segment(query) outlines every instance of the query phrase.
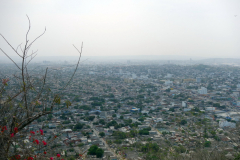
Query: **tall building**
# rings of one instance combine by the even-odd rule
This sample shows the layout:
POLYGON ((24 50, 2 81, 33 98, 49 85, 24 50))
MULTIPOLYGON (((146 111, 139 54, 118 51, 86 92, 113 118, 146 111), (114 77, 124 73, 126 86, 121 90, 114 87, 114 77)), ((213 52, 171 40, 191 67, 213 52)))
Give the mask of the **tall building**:
POLYGON ((148 69, 148 74, 151 74, 151 69, 148 69))
POLYGON ((187 107, 187 102, 186 101, 182 101, 182 107, 187 107))
POLYGON ((198 90, 198 93, 201 94, 207 94, 207 88, 203 87, 200 87, 202 88, 198 90))
POLYGON ((126 78, 125 77, 124 82, 129 83, 133 83, 134 82, 132 78, 126 78))
POLYGON ((172 78, 173 75, 168 73, 165 77, 166 78, 172 78))

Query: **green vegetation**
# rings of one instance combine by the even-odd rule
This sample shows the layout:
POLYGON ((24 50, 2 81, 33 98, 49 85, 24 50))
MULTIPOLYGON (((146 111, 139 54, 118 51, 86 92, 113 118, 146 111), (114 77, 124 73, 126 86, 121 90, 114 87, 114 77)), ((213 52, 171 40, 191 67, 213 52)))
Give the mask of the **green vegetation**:
POLYGON ((103 125, 105 124, 105 121, 103 119, 99 119, 99 123, 103 125))
POLYGON ((100 132, 99 134, 102 138, 103 136, 104 138, 105 134, 104 132, 100 132))
POLYGON ((114 126, 117 130, 117 128, 121 128, 120 127, 117 122, 113 120, 114 121, 112 121, 108 123, 107 123, 106 127, 114 126))
POLYGON ((113 136, 114 136, 118 139, 123 139, 127 138, 127 134, 123 132, 119 131, 115 131, 113 134, 113 136))
POLYGON ((186 152, 186 148, 185 147, 180 145, 181 146, 176 147, 178 146, 174 147, 174 148, 177 153, 185 153, 186 152))
POLYGON ((86 116, 84 119, 84 120, 89 121, 93 121, 95 117, 96 116, 86 116))
POLYGON ((88 153, 86 154, 91 155, 96 155, 98 159, 99 158, 103 158, 102 157, 104 153, 103 149, 99 148, 97 147, 99 146, 93 145, 88 149, 88 153))
POLYGON ((67 124, 71 123, 68 119, 67 121, 63 121, 63 124, 67 124))
POLYGON ((118 140, 113 141, 113 143, 118 144, 122 144, 122 140, 116 139, 118 140))
POLYGON ((149 131, 151 130, 150 126, 149 128, 145 128, 141 130, 139 130, 139 134, 142 135, 149 135, 149 131))
POLYGON ((78 107, 78 109, 88 110, 92 110, 90 109, 92 108, 86 105, 81 105, 83 106, 78 107))
POLYGON ((145 145, 141 147, 141 151, 145 153, 146 153, 150 151, 157 152, 160 150, 159 145, 158 147, 157 143, 146 143, 145 145))
POLYGON ((211 142, 209 141, 205 141, 204 143, 204 147, 210 147, 211 146, 211 142))
POLYGON ((187 121, 185 120, 181 120, 180 124, 183 125, 187 124, 187 121))
POLYGON ((79 130, 83 128, 84 124, 81 123, 77 123, 74 127, 75 130, 79 130))
POLYGON ((225 109, 227 107, 225 106, 221 106, 220 103, 213 103, 213 107, 216 107, 220 109, 225 109))

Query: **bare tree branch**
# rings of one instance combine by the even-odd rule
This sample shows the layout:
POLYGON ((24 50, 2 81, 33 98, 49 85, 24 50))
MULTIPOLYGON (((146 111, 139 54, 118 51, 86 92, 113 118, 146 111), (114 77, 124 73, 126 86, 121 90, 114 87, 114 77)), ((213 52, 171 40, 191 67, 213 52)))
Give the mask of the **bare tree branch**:
POLYGON ((78 66, 80 62, 82 52, 83 46, 83 41, 82 43, 80 52, 77 47, 74 46, 76 45, 73 45, 76 50, 77 50, 80 55, 79 54, 79 59, 77 63, 76 67, 73 74, 70 79, 66 85, 63 89, 67 89, 66 88, 69 84, 73 78, 77 70, 78 66))
POLYGON ((8 54, 7 54, 0 48, 1 51, 14 63, 17 67, 17 68, 21 70, 21 69, 12 58, 9 57, 8 54))
POLYGON ((35 120, 42 116, 52 113, 53 112, 49 111, 47 112, 43 112, 36 115, 32 117, 30 117, 25 120, 19 124, 19 128, 17 129, 21 130, 26 126, 35 120))
MULTIPOLYGON (((20 47, 22 43, 18 45, 16 49, 16 53, 19 47, 20 47)), ((21 57, 22 57, 22 56, 21 55, 21 57)))
POLYGON ((26 35, 26 45, 28 41, 27 39, 29 31, 30 33, 31 24, 30 20, 28 16, 29 15, 26 15, 28 19, 29 23, 29 27, 27 32, 26 35))
POLYGON ((43 33, 36 38, 30 43, 26 49, 29 49, 33 43, 43 35, 44 35, 46 31, 46 26, 45 29, 43 33))
POLYGON ((20 44, 20 48, 23 54, 23 50, 20 44))
MULTIPOLYGON (((8 126, 10 134, 15 134, 15 127, 17 127, 19 131, 25 132, 26 127, 34 121, 43 116, 52 113, 54 109, 53 108, 56 104, 60 103, 60 96, 56 94, 50 90, 45 91, 46 87, 46 82, 48 71, 47 67, 43 79, 36 78, 36 82, 35 79, 34 74, 31 74, 32 69, 28 71, 28 66, 31 61, 37 56, 37 51, 30 53, 30 49, 33 43, 41 37, 46 31, 46 27, 44 32, 34 39, 31 43, 28 39, 29 34, 31 29, 31 23, 28 15, 26 15, 29 22, 29 26, 25 36, 25 43, 22 48, 22 43, 20 44, 14 49, 6 39, 1 35, 11 48, 20 56, 22 61, 21 66, 16 63, 11 57, 0 48, 0 49, 17 67, 21 72, 19 73, 14 73, 13 77, 21 81, 17 81, 18 85, 20 85, 20 89, 17 91, 11 90, 9 95, 7 92, 7 97, 1 105, 0 110, 3 115, 3 120, 1 120, 1 125, 8 126), (38 79, 42 81, 39 88, 35 90, 35 84, 38 84, 38 79), (38 100, 42 101, 42 106, 37 106, 39 105, 38 100), (59 98, 57 102, 54 98, 55 97, 59 98), (46 110, 50 107, 50 111, 46 110), (22 55, 19 54, 22 50, 22 55), (18 53, 19 48, 21 49, 18 53)), ((5 151, 0 153, 4 153, 4 155, 0 157, 7 157, 11 156, 10 149, 14 147, 15 137, 11 139, 8 132, 8 137, 5 141, 2 137, 0 144, 0 149, 5 151)), ((83 47, 83 42, 80 51, 73 45, 80 55, 75 69, 73 73, 67 83, 63 88, 66 89, 69 85, 73 78, 79 66, 80 61, 83 47)), ((61 111, 68 108, 64 107, 57 110, 61 111)), ((3 86, 1 90, 5 90, 4 86, 3 86)))
POLYGON ((30 57, 39 51, 37 49, 34 53, 32 50, 32 54, 28 56, 26 56, 26 58, 30 57))
POLYGON ((18 57, 19 55, 22 59, 22 56, 17 52, 18 51, 14 49, 14 48, 6 39, 2 34, 0 34, 1 36, 5 41, 14 51, 14 52, 18 54, 18 57))
POLYGON ((37 54, 32 57, 31 58, 27 63, 24 68, 25 69, 28 65, 37 55, 37 54))

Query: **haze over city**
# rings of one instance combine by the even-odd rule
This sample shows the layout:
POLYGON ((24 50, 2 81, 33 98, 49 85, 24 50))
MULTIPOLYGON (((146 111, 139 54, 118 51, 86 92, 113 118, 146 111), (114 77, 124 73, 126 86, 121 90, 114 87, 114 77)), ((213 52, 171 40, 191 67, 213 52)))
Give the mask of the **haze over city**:
POLYGON ((0 0, 0 133, 0 160, 133 160, 240 160, 240 0, 61 0, 0 0))
MULTIPOLYGON (((0 0, 0 13, 0 33, 4 35, 15 47, 24 41, 25 36, 28 26, 27 14, 31 21, 31 31, 29 35, 30 39, 32 39, 43 32, 45 27, 47 28, 45 35, 34 44, 33 48, 38 50, 38 56, 79 56, 71 45, 74 44, 79 47, 83 41, 84 45, 84 51, 83 56, 138 56, 142 55, 147 56, 151 55, 169 57, 165 59, 173 59, 177 57, 183 57, 196 59, 203 58, 240 58, 240 0, 198 0, 194 1, 190 0, 170 0, 166 1, 160 0, 123 0, 119 1, 115 0, 111 1, 107 0, 71 0, 67 1, 59 0, 13 0, 9 1, 5 0, 0 0)), ((15 55, 1 38, 0 40, 1 48, 12 56, 15 55)))

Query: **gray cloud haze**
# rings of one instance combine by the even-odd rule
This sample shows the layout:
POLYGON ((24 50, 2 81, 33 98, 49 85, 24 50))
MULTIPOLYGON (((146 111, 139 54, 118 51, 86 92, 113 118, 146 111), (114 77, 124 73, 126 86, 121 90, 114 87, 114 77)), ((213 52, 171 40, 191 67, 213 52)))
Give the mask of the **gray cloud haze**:
MULTIPOLYGON (((34 44, 33 49, 39 49, 38 54, 44 56, 74 56, 78 54, 72 46, 73 43, 80 48, 81 42, 84 41, 84 55, 89 56, 149 55, 176 55, 210 57, 219 57, 240 58, 240 0, 67 0, 0 0, 0 32, 15 46, 24 41, 25 35, 28 28, 27 14, 31 20, 30 40, 43 32, 45 26, 47 27, 47 31, 45 35, 34 44)), ((14 54, 1 38, 0 41, 0 47, 13 56, 14 54)))

